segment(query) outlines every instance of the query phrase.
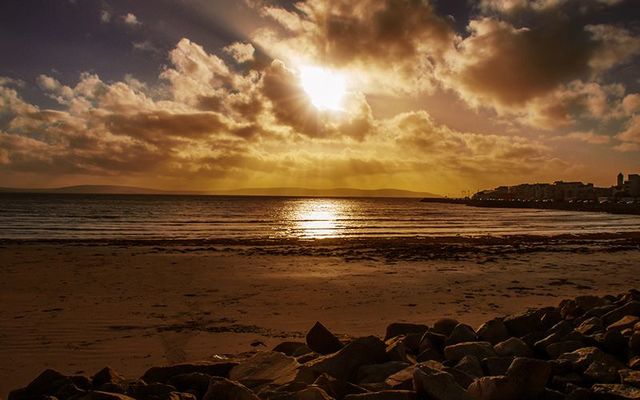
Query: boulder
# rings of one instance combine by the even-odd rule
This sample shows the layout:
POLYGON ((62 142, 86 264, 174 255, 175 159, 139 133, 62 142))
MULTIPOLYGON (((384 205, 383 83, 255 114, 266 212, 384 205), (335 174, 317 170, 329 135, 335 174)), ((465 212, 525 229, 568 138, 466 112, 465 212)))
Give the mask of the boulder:
POLYGON ((83 396, 78 399, 81 400, 136 400, 129 396, 123 394, 106 392, 100 391, 90 391, 83 396))
POLYGON ((627 369, 619 370, 620 382, 624 384, 640 388, 640 371, 633 370, 627 369))
POLYGON ((550 358, 557 358, 563 354, 568 353, 584 348, 586 346, 583 342, 579 341, 571 340, 549 344, 545 349, 546 354, 547 353, 550 358))
POLYGON ((433 328, 429 331, 439 334, 443 335, 447 337, 451 334, 453 330, 459 323, 457 320, 449 318, 443 318, 435 321, 433 328))
POLYGON ((350 383, 343 380, 339 380, 325 373, 319 376, 312 384, 321 388, 331 396, 337 399, 341 399, 350 394, 358 394, 368 392, 364 388, 350 383))
POLYGON ((388 361, 385 344, 379 339, 373 336, 369 336, 355 339, 339 351, 335 353, 318 358, 304 365, 317 374, 326 373, 336 378, 349 381, 348 380, 355 375, 359 367, 369 364, 378 364, 388 361))
POLYGON ((318 321, 308 332, 306 336, 306 343, 309 348, 318 353, 324 355, 334 353, 340 350, 343 346, 339 339, 324 326, 319 322, 318 321))
POLYGON ((202 400, 261 400, 250 390, 241 384, 222 377, 213 377, 210 381, 208 388, 202 400))
POLYGON ((206 392, 208 388, 211 376, 201 373, 190 373, 186 374, 175 375, 167 381, 167 384, 174 386, 179 392, 187 392, 196 394, 196 398, 201 398, 206 392))
POLYGON ((158 383, 144 384, 144 382, 128 385, 126 394, 137 399, 144 400, 165 400, 169 397, 171 393, 177 390, 174 386, 162 383, 158 383))
POLYGON ((516 357, 490 357, 482 360, 484 375, 496 376, 501 375, 505 375, 509 367, 515 358, 516 357))
POLYGON ((607 357, 602 359, 593 361, 587 368, 584 373, 584 376, 594 383, 617 383, 619 379, 619 375, 618 371, 623 367, 618 363, 612 363, 607 357))
MULTIPOLYGON (((476 357, 467 355, 460 360, 454 367, 456 370, 461 371, 465 373, 474 378, 484 376, 484 373, 481 362, 476 357)), ((469 386, 467 385, 463 385, 464 387, 469 386)))
POLYGON ((592 390, 595 395, 594 399, 613 400, 640 399, 640 389, 635 387, 622 384, 596 384, 592 386, 592 390))
POLYGON ((509 332, 514 336, 520 337, 535 331, 543 330, 543 326, 540 319, 542 313, 538 310, 531 310, 521 313, 507 316, 503 321, 509 332))
POLYGON ((17 400, 38 398, 48 396, 52 396, 56 393, 63 387, 67 385, 72 384, 83 390, 88 390, 91 386, 91 382, 86 377, 76 376, 66 376, 52 369, 48 369, 44 371, 24 388, 12 391, 8 396, 8 400, 17 400))
POLYGON ((119 374, 111 368, 107 366, 96 373, 92 378, 92 383, 93 387, 99 387, 106 383, 113 384, 117 384, 122 382, 125 378, 119 374))
POLYGON ((465 324, 459 324, 454 327, 451 333, 447 338, 445 342, 446 345, 451 345, 460 343, 465 342, 470 342, 477 341, 478 339, 476 332, 469 326, 465 324))
POLYGON ((518 387, 514 381, 508 377, 504 376, 490 376, 477 379, 468 387, 467 391, 472 400, 513 400, 522 398, 518 387))
POLYGON ((551 375, 552 367, 550 363, 546 361, 531 358, 517 357, 507 370, 506 376, 514 381, 521 393, 521 398, 535 399, 540 397, 544 392, 545 387, 551 375))
POLYGON ((640 332, 637 331, 633 333, 629 339, 629 348, 636 353, 640 353, 640 332))
POLYGON ((288 356, 297 357, 313 352, 305 343, 299 342, 282 342, 272 349, 275 351, 280 352, 288 356))
POLYGON ((415 390, 419 396, 434 400, 471 400, 464 388, 457 383, 451 374, 433 369, 423 365, 418 365, 415 370, 413 378, 415 390))
POLYGON ((628 315, 633 316, 640 316, 640 302, 636 301, 631 301, 603 315, 602 318, 603 321, 607 326, 619 320, 628 315))
POLYGON ((533 355, 532 351, 526 343, 522 339, 515 337, 513 337, 494 345, 494 350, 497 355, 503 357, 511 356, 518 357, 529 357, 533 355))
POLYGON ((575 330, 585 335, 590 335, 604 330, 604 323, 600 318, 596 317, 591 317, 582 322, 575 330))
POLYGON ((640 317, 633 315, 627 315, 622 318, 614 322, 607 326, 607 330, 613 330, 622 331, 628 329, 632 329, 640 321, 640 317))
POLYGON ((612 329, 614 330, 608 330, 602 337, 602 346, 606 351, 616 355, 622 355, 627 351, 629 343, 629 339, 625 338, 622 333, 618 330, 612 329))
POLYGON ((417 334, 422 335, 429 329, 428 326, 420 324, 400 323, 393 323, 387 326, 384 340, 386 341, 391 338, 398 336, 412 334, 417 334))
POLYGON ((344 400, 419 400, 416 392, 408 390, 390 390, 386 391, 383 391, 349 395, 344 398, 344 400))
POLYGON ((403 336, 398 336, 394 338, 387 341, 386 354, 389 360, 401 362, 406 363, 415 363, 415 357, 411 355, 410 351, 405 344, 404 339, 406 338, 403 336))
POLYGON ((618 367, 618 369, 622 369, 625 367, 616 358, 595 347, 586 347, 567 353, 565 353, 558 357, 559 360, 566 360, 572 363, 574 369, 583 372, 595 361, 602 361, 618 367))
POLYGON ((283 385, 292 382, 296 379, 300 365, 295 358, 287 356, 279 352, 268 351, 261 352, 233 367, 228 375, 231 380, 240 382, 244 385, 252 387, 267 383, 272 383, 278 385, 283 385))
POLYGON ((306 388, 299 391, 295 394, 295 400, 334 400, 326 391, 321 388, 317 386, 310 386, 306 388))
POLYGON ((159 382, 163 383, 167 382, 170 378, 176 375, 192 373, 203 373, 211 376, 228 377, 230 370, 238 364, 237 362, 202 362, 198 363, 180 364, 170 366, 158 367, 153 367, 146 371, 142 378, 147 383, 159 382))
POLYGON ((382 364, 374 364, 361 366, 357 371, 356 378, 356 382, 359 384, 383 382, 390 376, 397 372, 406 368, 411 364, 395 361, 390 361, 382 364))
POLYGON ((488 342, 466 342, 445 347, 444 351, 445 359, 452 361, 458 361, 467 355, 474 356, 479 360, 490 357, 495 357, 496 355, 492 345, 488 342))
POLYGON ((439 352, 442 352, 445 346, 447 336, 431 331, 427 331, 422 337, 419 346, 419 351, 422 352, 428 349, 434 349, 439 352))
POLYGON ((413 374, 416 367, 412 365, 391 375, 385 380, 385 384, 392 389, 397 390, 409 390, 413 389, 413 374))
POLYGON ((494 345, 498 343, 508 339, 510 336, 509 332, 506 326, 501 318, 496 318, 482 324, 477 330, 477 334, 480 340, 489 342, 494 345))

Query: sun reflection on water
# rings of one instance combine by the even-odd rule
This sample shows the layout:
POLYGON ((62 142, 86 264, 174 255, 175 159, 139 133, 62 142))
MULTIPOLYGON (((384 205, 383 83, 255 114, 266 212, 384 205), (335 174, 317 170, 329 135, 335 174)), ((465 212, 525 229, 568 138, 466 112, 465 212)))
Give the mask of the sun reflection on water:
POLYGON ((301 203, 296 208, 295 212, 296 229, 301 237, 308 238, 326 238, 339 236, 339 221, 343 211, 344 205, 336 201, 328 199, 311 199, 301 203))

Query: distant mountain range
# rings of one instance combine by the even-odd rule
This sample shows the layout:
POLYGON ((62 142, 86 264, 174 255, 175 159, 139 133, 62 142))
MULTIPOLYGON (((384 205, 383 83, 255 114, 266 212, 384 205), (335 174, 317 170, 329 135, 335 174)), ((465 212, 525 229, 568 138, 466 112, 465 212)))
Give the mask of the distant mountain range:
POLYGON ((289 187, 273 188, 251 188, 221 191, 167 191, 138 187, 106 185, 81 185, 56 188, 0 188, 0 192, 9 193, 47 193, 70 194, 111 194, 168 195, 215 195, 238 196, 289 196, 312 197, 385 197, 408 198, 442 197, 432 193, 392 189, 383 189, 369 190, 346 188, 324 189, 316 189, 289 187))

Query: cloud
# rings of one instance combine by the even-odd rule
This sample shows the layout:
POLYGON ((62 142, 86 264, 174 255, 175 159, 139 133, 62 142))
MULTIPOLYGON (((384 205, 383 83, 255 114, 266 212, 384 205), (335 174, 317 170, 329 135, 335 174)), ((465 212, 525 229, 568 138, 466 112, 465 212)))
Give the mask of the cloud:
POLYGON ((590 144, 596 145, 609 144, 611 141, 611 137, 605 135, 597 134, 593 132, 589 131, 590 132, 585 132, 575 131, 577 132, 572 132, 564 136, 558 138, 564 139, 575 140, 590 144))
POLYGON ((138 19, 136 15, 132 13, 126 13, 128 14, 122 16, 122 21, 127 25, 134 27, 134 26, 138 26, 142 24, 138 19))
POLYGON ((477 134, 457 131, 437 123, 425 112, 405 113, 389 119, 375 119, 364 95, 357 92, 350 93, 344 111, 337 114, 319 112, 310 103, 301 86, 297 72, 282 61, 256 65, 239 72, 197 44, 183 38, 169 54, 169 63, 160 74, 160 84, 149 86, 129 76, 120 81, 106 82, 95 74, 83 73, 74 85, 66 85, 47 75, 38 76, 37 82, 43 93, 58 101, 58 110, 44 109, 27 102, 6 82, 0 86, 0 168, 17 176, 27 175, 44 182, 52 177, 84 176, 103 181, 117 178, 117 182, 140 183, 153 186, 193 188, 279 185, 320 186, 350 185, 361 187, 399 186, 446 191, 454 184, 496 184, 507 176, 545 177, 564 163, 551 155, 550 149, 541 143, 522 137, 477 134))
POLYGON ((235 42, 235 43, 225 47, 224 51, 231 55, 238 64, 246 63, 254 60, 255 49, 252 44, 248 43, 235 42))
POLYGON ((102 10, 100 13, 100 22, 104 24, 110 23, 112 19, 112 15, 110 11, 106 10, 102 10))

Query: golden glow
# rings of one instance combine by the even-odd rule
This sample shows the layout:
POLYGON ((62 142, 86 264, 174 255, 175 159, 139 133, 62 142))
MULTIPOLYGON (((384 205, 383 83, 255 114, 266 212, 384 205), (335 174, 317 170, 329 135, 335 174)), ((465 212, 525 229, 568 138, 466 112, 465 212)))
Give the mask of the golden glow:
POLYGON ((337 72, 319 67, 306 66, 300 68, 300 79, 303 89, 309 97, 313 105, 320 110, 339 111, 343 110, 343 104, 346 93, 346 79, 344 75, 337 72))
POLYGON ((335 237, 338 233, 338 221, 340 213, 342 207, 338 202, 330 200, 311 200, 311 199, 302 203, 297 211, 297 228, 300 232, 302 237, 309 238, 318 238, 335 237))

